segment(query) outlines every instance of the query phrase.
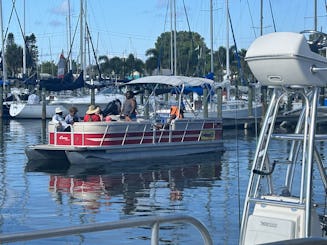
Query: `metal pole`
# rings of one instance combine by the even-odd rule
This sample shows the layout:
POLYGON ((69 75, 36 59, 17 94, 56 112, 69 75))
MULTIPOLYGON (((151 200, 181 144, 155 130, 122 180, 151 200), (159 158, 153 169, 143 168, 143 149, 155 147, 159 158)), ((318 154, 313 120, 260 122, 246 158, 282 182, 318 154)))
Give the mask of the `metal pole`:
POLYGON ((158 245, 159 243, 158 244, 159 236, 159 223, 157 222, 155 222, 152 227, 151 245, 158 245))
POLYGON ((314 30, 317 31, 317 0, 314 0, 314 30))
POLYGON ((253 86, 250 84, 249 83, 248 90, 248 116, 251 117, 253 116, 253 86))
POLYGON ((176 0, 172 0, 174 1, 174 74, 176 77, 177 73, 177 49, 176 38, 177 40, 176 35, 177 35, 176 32, 176 0))
POLYGON ((228 81, 231 78, 229 77, 230 75, 230 67, 229 60, 230 62, 229 51, 229 16, 228 12, 229 10, 228 3, 229 5, 228 0, 226 0, 226 73, 228 81))
POLYGON ((174 57, 173 52, 173 0, 170 0, 170 16, 171 20, 170 25, 171 23, 170 27, 171 31, 170 36, 170 66, 171 74, 175 74, 172 72, 174 72, 174 68, 173 55, 174 57))
POLYGON ((84 70, 84 62, 83 55, 84 57, 83 50, 83 29, 84 31, 83 26, 83 13, 84 15, 83 6, 83 0, 80 0, 80 62, 81 70, 84 71, 84 80, 86 76, 86 72, 84 70))
POLYGON ((42 94, 41 92, 42 100, 42 120, 46 120, 46 92, 45 88, 42 88, 42 94))
POLYGON ((203 116, 204 118, 208 118, 208 90, 205 86, 205 88, 203 88, 203 116))
POLYGON ((210 70, 213 74, 214 70, 213 61, 213 5, 212 0, 210 0, 210 36, 211 44, 210 61, 210 68, 211 68, 210 70))
POLYGON ((69 46, 68 52, 69 50, 69 70, 72 70, 72 55, 71 48, 72 42, 71 37, 72 39, 71 34, 71 13, 70 4, 70 0, 68 0, 68 28, 69 32, 68 33, 69 40, 69 44, 68 48, 69 46))
POLYGON ((25 0, 24 0, 23 5, 24 10, 23 17, 23 38, 24 42, 23 47, 23 77, 25 77, 26 73, 26 43, 25 28, 25 0))
POLYGON ((260 36, 264 35, 263 34, 263 0, 261 0, 260 7, 260 36))
MULTIPOLYGON (((308 135, 309 135, 308 139, 308 144, 307 165, 307 175, 306 196, 305 204, 306 206, 306 222, 305 237, 310 237, 311 235, 311 220, 312 198, 312 193, 311 195, 312 188, 312 184, 313 162, 314 153, 315 139, 316 117, 317 108, 317 104, 319 92, 319 88, 315 88, 311 105, 310 125, 308 135)), ((306 144, 307 142, 303 142, 303 144, 306 144)))
POLYGON ((217 118, 222 119, 222 88, 220 87, 219 88, 218 87, 216 91, 217 97, 217 118))
POLYGON ((3 84, 1 87, 0 92, 0 100, 1 104, 0 109, 0 118, 4 117, 3 116, 3 93, 5 90, 5 82, 7 79, 6 68, 5 51, 4 39, 3 26, 2 6, 2 0, 0 0, 0 21, 1 37, 2 53, 1 51, 2 60, 3 76, 2 80, 3 84))

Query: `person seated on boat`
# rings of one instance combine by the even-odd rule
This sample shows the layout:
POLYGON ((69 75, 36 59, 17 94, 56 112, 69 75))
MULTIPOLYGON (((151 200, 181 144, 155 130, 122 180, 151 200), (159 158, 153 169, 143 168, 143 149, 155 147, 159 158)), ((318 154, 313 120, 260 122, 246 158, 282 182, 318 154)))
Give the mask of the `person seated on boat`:
POLYGON ((174 105, 172 107, 171 105, 170 112, 170 116, 169 121, 171 121, 177 119, 183 119, 184 117, 184 113, 183 109, 178 107, 179 106, 174 105))
POLYGON ((180 110, 177 105, 172 105, 170 109, 170 115, 166 123, 162 124, 159 124, 155 125, 156 129, 169 129, 169 128, 171 124, 174 120, 183 119, 184 117, 184 111, 181 107, 180 110))
POLYGON ((52 120, 53 123, 57 124, 57 131, 66 132, 70 132, 70 125, 66 123, 66 122, 63 117, 63 111, 60 106, 55 109, 55 115, 53 115, 52 120))
POLYGON ((90 105, 84 117, 84 122, 92 122, 101 121, 103 120, 103 116, 102 116, 100 106, 90 105))
POLYGON ((127 91, 126 94, 126 99, 123 105, 122 110, 122 117, 126 120, 124 121, 129 121, 136 120, 136 111, 137 105, 136 100, 135 100, 133 91, 127 91))
POLYGON ((69 114, 66 115, 65 120, 67 124, 71 124, 71 125, 75 123, 73 122, 79 122, 80 120, 80 119, 77 113, 78 111, 79 110, 75 107, 71 107, 69 110, 69 114))

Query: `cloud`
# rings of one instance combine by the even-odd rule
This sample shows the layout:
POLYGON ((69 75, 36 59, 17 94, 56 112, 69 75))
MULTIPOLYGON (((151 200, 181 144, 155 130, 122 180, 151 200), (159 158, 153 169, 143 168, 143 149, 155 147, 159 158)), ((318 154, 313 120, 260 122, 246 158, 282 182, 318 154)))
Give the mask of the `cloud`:
POLYGON ((53 20, 49 22, 49 25, 54 27, 63 26, 64 25, 61 21, 55 20, 53 20))
POLYGON ((61 4, 60 6, 57 6, 51 9, 50 12, 51 12, 57 15, 67 15, 69 6, 68 3, 68 1, 66 0, 64 0, 61 4))

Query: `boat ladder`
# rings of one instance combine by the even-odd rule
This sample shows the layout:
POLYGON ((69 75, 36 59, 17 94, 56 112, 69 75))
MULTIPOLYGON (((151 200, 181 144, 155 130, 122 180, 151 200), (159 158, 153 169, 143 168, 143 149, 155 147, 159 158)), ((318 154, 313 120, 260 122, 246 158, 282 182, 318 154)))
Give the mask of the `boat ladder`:
MULTIPOLYGON (((327 179, 323 162, 316 146, 316 142, 320 140, 327 140, 327 135, 316 135, 317 100, 320 90, 318 87, 306 88, 285 88, 275 87, 264 119, 252 165, 248 187, 245 199, 243 213, 240 236, 240 244, 250 244, 254 242, 253 237, 257 235, 262 237, 255 241, 255 243, 269 239, 273 236, 282 237, 281 233, 290 239, 301 238, 306 238, 314 236, 322 236, 322 232, 316 210, 316 206, 313 202, 313 168, 316 166, 320 175, 321 181, 324 186, 325 194, 327 189, 327 179), (305 102, 293 134, 276 134, 276 120, 280 102, 285 95, 290 96, 295 94, 301 96, 304 102, 305 102), (290 141, 287 159, 280 159, 280 154, 269 150, 273 139, 290 141), (283 225, 288 226, 293 226, 287 231, 283 230, 283 225), (293 214, 296 218, 290 218, 293 214)), ((273 238, 272 241, 278 241, 278 239, 273 238)))

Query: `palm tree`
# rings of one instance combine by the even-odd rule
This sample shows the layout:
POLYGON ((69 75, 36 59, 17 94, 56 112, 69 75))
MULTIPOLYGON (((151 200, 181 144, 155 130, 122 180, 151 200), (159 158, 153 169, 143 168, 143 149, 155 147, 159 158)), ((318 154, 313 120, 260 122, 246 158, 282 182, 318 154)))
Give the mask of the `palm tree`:
POLYGON ((148 74, 152 75, 152 73, 156 68, 160 69, 159 53, 157 49, 153 48, 146 50, 146 56, 150 56, 149 57, 146 61, 145 65, 147 73, 150 73, 148 74))
POLYGON ((104 75, 110 75, 111 72, 109 59, 108 56, 104 55, 103 56, 99 56, 99 61, 100 69, 104 75))

